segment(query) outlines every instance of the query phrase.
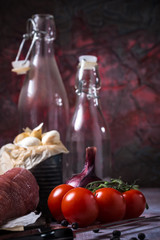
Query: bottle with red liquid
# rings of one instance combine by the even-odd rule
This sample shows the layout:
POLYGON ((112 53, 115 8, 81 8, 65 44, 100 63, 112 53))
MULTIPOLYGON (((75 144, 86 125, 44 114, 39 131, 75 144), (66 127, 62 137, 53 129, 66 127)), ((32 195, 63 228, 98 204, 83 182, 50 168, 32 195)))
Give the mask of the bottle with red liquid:
POLYGON ((95 170, 96 176, 102 179, 110 178, 111 168, 112 163, 111 162, 110 139, 110 135, 108 126, 101 109, 100 99, 99 92, 101 85, 99 74, 97 61, 97 57, 88 55, 78 57, 79 61, 75 85, 77 98, 76 103, 75 110, 70 124, 68 128, 66 142, 69 153, 66 157, 66 161, 64 163, 64 181, 69 179, 74 175, 81 172, 84 166, 86 150, 87 147, 95 146, 97 149, 95 161, 95 170))
POLYGON ((61 76, 55 59, 54 51, 54 47, 53 43, 55 39, 55 28, 54 19, 52 15, 46 14, 35 14, 31 20, 32 26, 30 29, 30 35, 34 38, 34 42, 33 47, 31 53, 30 65, 30 69, 27 73, 20 93, 18 106, 19 110, 20 118, 20 131, 24 128, 28 127, 32 129, 39 125, 40 123, 44 122, 43 129, 44 132, 51 130, 57 130, 60 132, 61 138, 64 142, 65 139, 66 127, 68 123, 68 101, 67 96, 61 76))

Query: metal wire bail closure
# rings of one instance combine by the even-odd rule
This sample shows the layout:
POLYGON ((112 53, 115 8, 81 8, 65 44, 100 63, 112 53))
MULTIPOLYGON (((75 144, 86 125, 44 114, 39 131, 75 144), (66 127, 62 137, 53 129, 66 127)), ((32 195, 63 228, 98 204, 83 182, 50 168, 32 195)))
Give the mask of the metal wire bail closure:
POLYGON ((37 33, 39 33, 40 32, 36 29, 36 25, 33 19, 29 18, 27 21, 27 25, 26 27, 27 33, 23 35, 23 38, 18 51, 15 61, 12 62, 13 69, 12 70, 12 71, 17 73, 18 74, 25 74, 30 68, 30 61, 28 59, 33 47, 35 42, 37 38, 37 33), (25 58, 25 60, 19 60, 21 53, 25 43, 27 39, 32 39, 32 41, 29 49, 25 58))

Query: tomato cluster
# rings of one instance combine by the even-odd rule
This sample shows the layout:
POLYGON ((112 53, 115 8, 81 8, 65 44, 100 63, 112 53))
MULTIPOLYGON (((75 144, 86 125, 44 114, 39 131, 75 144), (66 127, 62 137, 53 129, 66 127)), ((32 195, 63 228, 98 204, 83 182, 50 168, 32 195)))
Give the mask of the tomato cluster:
POLYGON ((91 191, 85 188, 79 187, 75 188, 69 185, 65 184, 61 184, 53 189, 50 194, 48 200, 48 206, 51 213, 54 218, 59 222, 65 219, 70 223, 78 223, 78 227, 85 227, 92 224, 96 221, 101 223, 105 223, 122 220, 123 219, 134 218, 138 217, 142 214, 144 210, 146 205, 146 201, 144 195, 139 190, 131 189, 122 193, 114 188, 109 187, 101 188, 92 193, 91 191))

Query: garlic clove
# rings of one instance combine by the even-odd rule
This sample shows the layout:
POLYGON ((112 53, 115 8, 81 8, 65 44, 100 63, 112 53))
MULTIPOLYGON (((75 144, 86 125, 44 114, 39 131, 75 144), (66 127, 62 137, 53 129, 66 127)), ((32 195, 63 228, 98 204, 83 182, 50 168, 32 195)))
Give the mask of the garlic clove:
POLYGON ((33 146, 37 146, 41 145, 41 142, 38 138, 29 136, 30 137, 27 137, 23 139, 14 145, 16 145, 20 147, 27 148, 33 146))
POLYGON ((60 135, 58 131, 54 130, 47 132, 42 135, 42 144, 45 145, 52 145, 60 142, 60 135))
POLYGON ((24 132, 19 134, 15 137, 15 138, 13 142, 15 144, 22 140, 30 135, 30 133, 28 132, 24 132))
POLYGON ((34 130, 36 131, 41 130, 39 129, 43 129, 42 128, 44 124, 45 123, 40 123, 37 127, 33 129, 34 132, 34 130))
POLYGON ((42 129, 43 123, 41 123, 41 124, 37 126, 37 127, 33 129, 30 135, 32 137, 38 138, 40 141, 42 137, 42 129))

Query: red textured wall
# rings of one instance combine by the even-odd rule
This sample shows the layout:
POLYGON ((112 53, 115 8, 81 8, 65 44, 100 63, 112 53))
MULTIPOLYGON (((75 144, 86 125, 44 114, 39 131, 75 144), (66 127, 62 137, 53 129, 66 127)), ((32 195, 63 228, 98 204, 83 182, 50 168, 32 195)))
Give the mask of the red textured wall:
POLYGON ((115 177, 120 176, 128 181, 132 181, 138 178, 143 186, 160 186, 160 93, 160 26, 159 22, 160 10, 160 3, 156 1, 133 1, 127 2, 122 0, 118 1, 92 0, 94 1, 33 1, 32 4, 25 0, 24 2, 14 1, 14 5, 11 6, 10 1, 1 1, 0 30, 1 34, 0 41, 0 145, 11 142, 18 131, 17 104, 20 89, 23 81, 22 77, 16 75, 11 72, 11 62, 15 58, 21 39, 22 34, 25 33, 26 21, 32 14, 39 13, 50 13, 54 15, 57 28, 57 38, 55 42, 55 51, 58 64, 68 95, 70 106, 70 112, 73 113, 75 101, 74 87, 76 68, 79 55, 86 54, 92 54, 98 56, 100 74, 102 85, 101 93, 102 107, 105 116, 108 121, 111 133, 112 143, 112 154, 115 165, 114 174, 115 177))

